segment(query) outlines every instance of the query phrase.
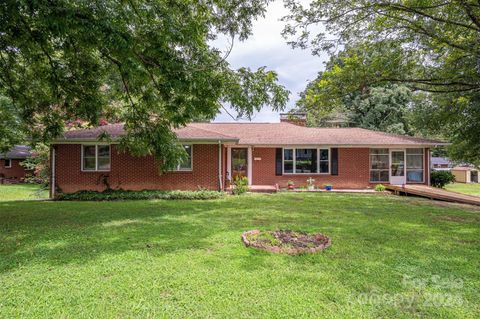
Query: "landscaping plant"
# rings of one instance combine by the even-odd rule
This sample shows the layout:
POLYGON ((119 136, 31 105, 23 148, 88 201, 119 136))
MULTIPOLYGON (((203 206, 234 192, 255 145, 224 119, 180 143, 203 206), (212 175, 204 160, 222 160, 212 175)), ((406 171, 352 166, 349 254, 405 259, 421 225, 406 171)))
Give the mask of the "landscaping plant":
POLYGON ((455 182, 455 176, 449 171, 432 171, 431 174, 431 185, 435 187, 442 188, 443 188, 448 184, 455 182))
POLYGON ((148 200, 157 199, 180 200, 198 200, 217 199, 223 197, 226 193, 215 191, 206 190, 192 191, 169 191, 147 190, 137 191, 115 190, 107 190, 102 192, 90 191, 81 191, 73 193, 58 193, 57 200, 93 201, 129 200, 148 200))
POLYGON ((240 195, 245 193, 248 192, 249 189, 248 184, 248 178, 244 176, 237 176, 234 178, 232 194, 236 195, 240 195))
POLYGON ((292 189, 293 190, 295 186, 293 181, 289 180, 287 183, 288 189, 292 189))
POLYGON ((47 187, 49 181, 50 169, 49 154, 50 150, 48 146, 44 144, 37 144, 35 148, 32 151, 32 156, 26 158, 20 165, 24 167, 25 169, 34 172, 29 174, 24 178, 25 182, 35 184, 41 184, 47 187))

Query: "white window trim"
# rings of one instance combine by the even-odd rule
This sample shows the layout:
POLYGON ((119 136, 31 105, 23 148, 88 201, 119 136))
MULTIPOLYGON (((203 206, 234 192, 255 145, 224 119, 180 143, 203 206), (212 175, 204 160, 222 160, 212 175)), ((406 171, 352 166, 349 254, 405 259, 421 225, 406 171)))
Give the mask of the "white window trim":
POLYGON ((390 183, 390 168, 391 164, 390 153, 390 149, 388 148, 380 147, 377 147, 373 148, 369 148, 369 183, 376 184, 386 183, 390 183), (384 154, 379 154, 388 156, 388 165, 387 169, 371 169, 372 162, 371 159, 372 155, 370 151, 373 149, 386 149, 388 153, 384 154), (388 171, 388 176, 389 176, 387 181, 372 181, 370 172, 373 171, 383 171, 386 170, 388 171))
MULTIPOLYGON (((393 148, 377 147, 370 147, 369 150, 369 182, 373 184, 390 183, 391 165, 391 159, 390 152, 393 148), (373 149, 387 149, 388 153, 386 154, 380 154, 382 155, 386 155, 388 154, 389 159, 388 168, 389 177, 388 181, 372 181, 370 178, 370 172, 372 171, 371 167, 371 155, 370 150, 373 149)), ((425 148, 419 147, 408 147, 410 148, 398 149, 405 151, 405 183, 410 184, 424 184, 425 182, 425 174, 426 170, 425 165, 425 148), (415 149, 422 149, 422 154, 414 154, 417 155, 422 155, 422 162, 424 167, 423 170, 422 177, 422 181, 420 182, 410 182, 407 180, 408 176, 407 159, 407 150, 412 148, 415 149)), ((384 169, 375 169, 373 171, 381 171, 384 169)), ((413 170, 421 170, 419 169, 410 169, 413 170)))
POLYGON ((331 148, 329 147, 317 147, 297 146, 293 146, 291 147, 283 147, 282 150, 282 175, 331 175, 331 148), (316 149, 317 151, 317 172, 315 173, 296 173, 296 149, 316 149), (285 149, 292 149, 293 151, 293 172, 291 173, 286 173, 284 170, 284 157, 285 159, 284 153, 285 149), (320 173, 320 150, 328 150, 328 172, 322 173, 320 173))
POLYGON ((12 159, 4 159, 5 163, 4 168, 12 168, 12 159), (7 160, 9 163, 9 164, 7 167, 6 162, 7 160))
POLYGON ((81 171, 84 172, 110 172, 112 163, 111 158, 112 148, 110 144, 81 144, 81 171), (98 167, 98 146, 109 146, 109 153, 110 169, 106 170, 99 170, 98 167), (95 146, 95 169, 91 170, 92 169, 84 169, 84 146, 95 146))
POLYGON ((182 146, 190 146, 191 150, 191 157, 190 164, 190 168, 180 168, 180 164, 177 165, 176 169, 173 169, 172 172, 192 172, 193 170, 193 153, 194 149, 193 144, 189 143, 182 143, 182 146))
POLYGON ((417 149, 421 149, 422 151, 421 153, 415 154, 408 154, 406 149, 405 154, 405 165, 406 183, 409 184, 424 184, 425 182, 425 148, 414 148, 417 149), (411 168, 409 169, 407 163, 408 163, 408 157, 409 155, 420 156, 421 154, 422 158, 422 169, 417 169, 411 168), (420 181, 408 181, 408 170, 413 171, 418 171, 422 170, 422 180, 420 181))

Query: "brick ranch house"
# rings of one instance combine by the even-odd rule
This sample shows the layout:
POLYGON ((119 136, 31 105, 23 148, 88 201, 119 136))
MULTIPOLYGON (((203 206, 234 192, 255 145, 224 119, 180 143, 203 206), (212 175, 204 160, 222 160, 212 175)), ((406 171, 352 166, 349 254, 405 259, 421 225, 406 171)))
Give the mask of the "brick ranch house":
POLYGON ((239 175, 248 177, 249 184, 253 186, 273 186, 286 187, 289 180, 293 181, 297 187, 305 186, 309 177, 314 178, 318 187, 330 182, 335 188, 367 188, 379 183, 403 184, 412 183, 428 184, 430 172, 430 148, 444 143, 432 140, 391 134, 358 128, 310 128, 297 121, 291 123, 286 120, 279 123, 193 123, 175 130, 179 141, 184 147, 189 156, 188 160, 178 166, 176 170, 161 174, 153 156, 137 157, 118 151, 115 139, 124 134, 123 124, 114 124, 88 129, 69 131, 51 144, 52 178, 52 193, 61 192, 69 193, 84 190, 102 191, 108 188, 130 190, 156 189, 163 190, 195 190, 201 188, 216 190, 227 189, 234 177, 239 175), (99 142, 98 137, 105 132, 110 135, 112 142, 99 142))
POLYGON ((31 156, 31 149, 29 146, 21 145, 17 145, 11 150, 4 154, 0 153, 0 179, 4 179, 16 181, 21 181, 28 173, 32 173, 31 171, 27 170, 22 166, 20 165, 27 157, 31 156))

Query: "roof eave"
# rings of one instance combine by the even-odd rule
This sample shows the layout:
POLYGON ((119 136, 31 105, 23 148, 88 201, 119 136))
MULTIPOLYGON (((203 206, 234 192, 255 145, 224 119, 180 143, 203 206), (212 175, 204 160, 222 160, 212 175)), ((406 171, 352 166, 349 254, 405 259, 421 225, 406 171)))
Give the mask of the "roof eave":
MULTIPOLYGON (((114 138, 109 140, 103 140, 88 138, 65 138, 61 139, 57 139, 53 140, 51 144, 71 144, 92 143, 118 144, 119 144, 118 138, 114 138)), ((178 142, 191 143, 217 144, 220 142, 238 142, 238 139, 230 138, 179 138, 178 142)))
POLYGON ((267 147, 296 147, 300 146, 305 147, 316 147, 321 146, 328 147, 351 148, 381 148, 379 147, 392 148, 428 148, 437 146, 450 145, 450 143, 430 143, 408 144, 379 144, 343 144, 335 143, 337 144, 327 143, 271 143, 250 143, 240 141, 237 146, 244 146, 267 147))

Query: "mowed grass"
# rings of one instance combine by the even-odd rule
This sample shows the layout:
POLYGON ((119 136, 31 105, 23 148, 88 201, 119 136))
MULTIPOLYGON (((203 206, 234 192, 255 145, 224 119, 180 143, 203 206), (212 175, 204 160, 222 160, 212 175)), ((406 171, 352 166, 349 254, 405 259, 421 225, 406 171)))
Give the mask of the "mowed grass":
POLYGON ((48 190, 42 189, 42 186, 35 184, 5 184, 0 186, 0 201, 26 200, 39 199, 44 199, 48 198, 48 190))
POLYGON ((0 316, 4 318, 312 318, 480 318, 480 212, 468 206, 435 204, 427 200, 378 195, 326 194, 305 194, 286 193, 273 195, 250 195, 207 201, 55 202, 0 202, 0 316), (277 229, 281 228, 323 233, 332 237, 333 245, 320 254, 292 256, 272 254, 244 247, 240 239, 242 232, 253 229, 277 229))
POLYGON ((480 184, 478 183, 467 184, 465 183, 454 183, 445 186, 446 189, 452 191, 471 195, 480 196, 480 184))

